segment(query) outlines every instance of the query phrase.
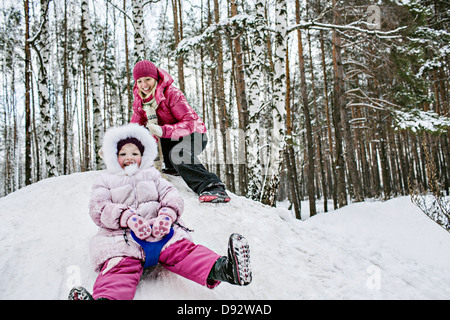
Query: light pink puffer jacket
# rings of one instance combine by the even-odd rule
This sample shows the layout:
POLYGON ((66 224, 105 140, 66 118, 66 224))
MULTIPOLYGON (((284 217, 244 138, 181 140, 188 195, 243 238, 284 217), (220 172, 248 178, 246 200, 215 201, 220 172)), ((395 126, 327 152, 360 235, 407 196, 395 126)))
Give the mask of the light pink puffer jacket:
MULTIPOLYGON (((179 218, 183 211, 184 204, 179 192, 167 181, 161 177, 160 173, 153 167, 153 161, 157 153, 156 142, 147 129, 137 124, 129 124, 125 126, 109 129, 104 136, 102 151, 107 170, 100 173, 93 186, 91 200, 89 204, 89 213, 94 222, 100 227, 98 232, 91 241, 90 250, 92 260, 98 272, 108 259, 120 256, 132 257, 145 260, 144 252, 141 248, 133 239, 130 233, 130 229, 121 227, 131 214, 127 209, 131 209, 136 213, 142 216, 152 224, 153 219, 157 217, 160 210, 166 208, 174 220, 182 223, 179 218), (145 148, 140 168, 129 166, 125 170, 121 168, 117 160, 117 142, 128 137, 134 137, 141 141, 145 148)), ((168 246, 181 239, 186 238, 190 239, 190 235, 178 225, 174 225, 174 234, 171 240, 164 246, 163 250, 168 246)), ((155 241, 160 239, 150 238, 146 241, 155 241)))

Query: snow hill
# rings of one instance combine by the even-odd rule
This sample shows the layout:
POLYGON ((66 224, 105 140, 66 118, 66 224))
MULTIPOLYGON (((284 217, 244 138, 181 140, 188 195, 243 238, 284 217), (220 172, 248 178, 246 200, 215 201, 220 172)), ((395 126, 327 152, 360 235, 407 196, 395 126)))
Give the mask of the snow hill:
MULTIPOLYGON (((302 221, 295 220, 286 208, 271 208, 233 194, 231 203, 224 205, 200 204, 196 197, 179 177, 169 177, 170 181, 181 191, 185 200, 184 220, 188 227, 195 230, 193 236, 196 242, 207 246, 219 253, 225 254, 229 235, 234 232, 241 233, 249 239, 253 269, 253 283, 245 288, 223 283, 212 291, 157 266, 144 272, 135 299, 187 299, 194 300, 219 299, 450 299, 450 235, 429 219, 405 197, 383 202, 367 202, 355 204, 302 221)), ((89 259, 88 245, 97 228, 88 215, 88 205, 92 183, 98 172, 87 172, 43 180, 0 199, 0 299, 66 299, 72 285, 82 285, 91 290, 96 277, 89 259)))

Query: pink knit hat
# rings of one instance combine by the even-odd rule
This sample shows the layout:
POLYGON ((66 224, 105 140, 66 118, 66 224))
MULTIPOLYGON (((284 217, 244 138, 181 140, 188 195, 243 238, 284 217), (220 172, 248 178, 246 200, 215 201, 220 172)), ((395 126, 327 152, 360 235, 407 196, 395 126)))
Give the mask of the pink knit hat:
POLYGON ((133 70, 133 76, 135 81, 136 81, 140 78, 145 77, 150 77, 156 79, 158 79, 158 74, 157 69, 153 62, 147 60, 143 60, 136 63, 136 64, 133 70))

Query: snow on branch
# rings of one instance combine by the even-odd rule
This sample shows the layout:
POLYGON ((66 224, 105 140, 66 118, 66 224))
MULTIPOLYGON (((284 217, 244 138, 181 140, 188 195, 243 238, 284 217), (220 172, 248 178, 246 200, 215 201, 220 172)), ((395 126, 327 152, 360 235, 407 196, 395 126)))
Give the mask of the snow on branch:
POLYGON ((230 27, 244 27, 253 25, 256 20, 256 16, 252 15, 244 14, 238 14, 238 15, 225 19, 217 23, 212 24, 207 28, 200 35, 188 38, 184 38, 178 45, 176 50, 178 54, 184 53, 189 51, 192 47, 200 46, 210 39, 214 38, 217 31, 222 31, 230 27))
POLYGON ((440 115, 431 110, 427 111, 420 110, 415 108, 409 109, 383 99, 370 97, 360 89, 358 88, 349 90, 345 94, 350 98, 355 98, 359 102, 350 101, 347 106, 356 107, 365 107, 385 111, 392 115, 395 122, 395 128, 404 130, 408 129, 415 133, 425 131, 438 133, 447 130, 450 126, 450 118, 446 116, 440 115))
MULTIPOLYGON (((218 23, 214 23, 204 30, 202 34, 192 37, 183 39, 178 45, 177 52, 180 53, 188 52, 193 47, 202 45, 206 41, 214 37, 215 32, 224 30, 230 27, 238 27, 245 28, 253 26, 258 18, 254 15, 241 13, 233 17, 227 18, 218 23)), ((393 30, 386 31, 372 30, 361 28, 353 24, 343 25, 337 25, 326 23, 322 23, 314 21, 308 21, 286 28, 287 35, 294 30, 301 29, 330 30, 337 30, 341 31, 350 30, 357 31, 365 34, 377 36, 381 38, 395 38, 400 37, 399 32, 407 28, 407 26, 400 27, 393 30)), ((278 31, 265 24, 264 31, 275 33, 278 31)))
POLYGON ((396 126, 401 129, 409 129, 414 132, 426 131, 431 132, 440 132, 449 128, 450 126, 450 117, 441 116, 436 113, 432 111, 426 111, 415 109, 412 110, 405 111, 397 110, 391 110, 396 120, 396 126))
POLYGON ((314 21, 309 21, 307 22, 303 22, 288 28, 287 31, 289 33, 295 30, 300 29, 307 29, 330 30, 351 30, 356 31, 370 35, 373 35, 381 37, 387 37, 385 36, 394 37, 401 37, 397 33, 402 30, 407 28, 407 26, 400 27, 393 30, 385 31, 374 30, 364 29, 351 24, 347 25, 337 25, 326 23, 322 23, 314 21))

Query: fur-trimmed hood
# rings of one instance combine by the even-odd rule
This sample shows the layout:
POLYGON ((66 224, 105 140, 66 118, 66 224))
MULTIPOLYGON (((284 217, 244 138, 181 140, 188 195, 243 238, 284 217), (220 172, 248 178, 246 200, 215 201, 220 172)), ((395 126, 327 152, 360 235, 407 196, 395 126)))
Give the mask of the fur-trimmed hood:
POLYGON ((102 150, 103 155, 102 157, 108 171, 112 173, 119 173, 123 172, 128 175, 132 175, 140 169, 144 169, 152 167, 157 154, 157 145, 154 138, 146 128, 135 123, 131 123, 123 126, 109 128, 106 132, 104 136, 102 150), (140 167, 130 166, 122 169, 117 159, 117 145, 120 140, 126 139, 127 138, 135 138, 139 140, 144 147, 144 151, 140 167))

